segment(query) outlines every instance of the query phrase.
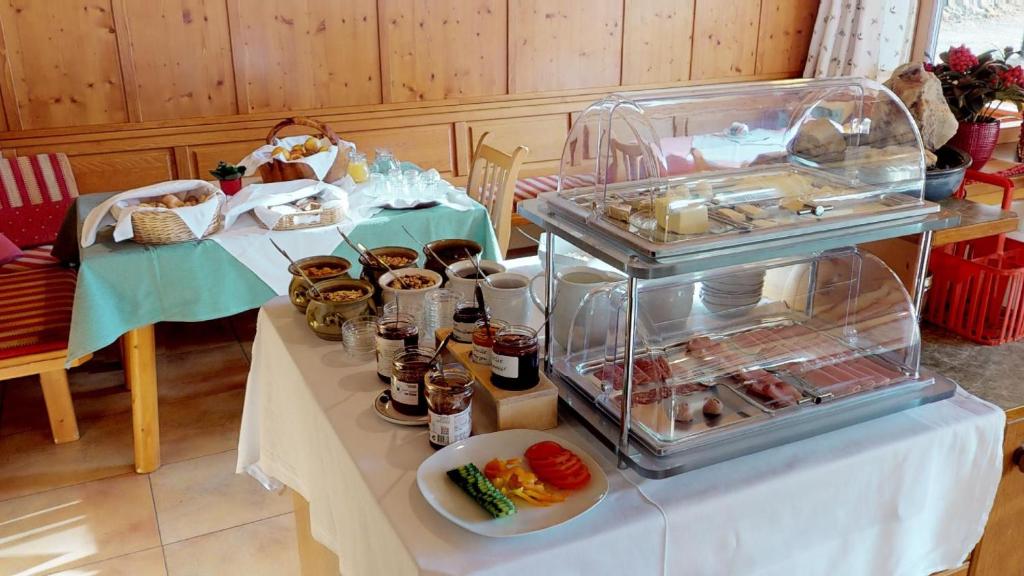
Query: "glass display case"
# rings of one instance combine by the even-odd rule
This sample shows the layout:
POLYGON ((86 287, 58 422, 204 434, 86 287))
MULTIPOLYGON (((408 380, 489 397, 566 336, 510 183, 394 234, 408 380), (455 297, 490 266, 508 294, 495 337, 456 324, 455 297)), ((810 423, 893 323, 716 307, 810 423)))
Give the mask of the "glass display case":
POLYGON ((652 478, 670 475, 951 396, 956 386, 946 378, 921 371, 917 313, 920 285, 911 293, 880 259, 855 247, 863 242, 921 233, 918 270, 926 270, 931 231, 957 223, 955 218, 923 199, 924 165, 919 133, 902 103, 883 86, 863 79, 792 81, 685 89, 648 94, 636 99, 612 95, 590 106, 577 118, 565 144, 558 190, 520 204, 520 212, 547 231, 543 254, 547 294, 544 370, 559 387, 562 402, 619 454, 620 462, 652 478))

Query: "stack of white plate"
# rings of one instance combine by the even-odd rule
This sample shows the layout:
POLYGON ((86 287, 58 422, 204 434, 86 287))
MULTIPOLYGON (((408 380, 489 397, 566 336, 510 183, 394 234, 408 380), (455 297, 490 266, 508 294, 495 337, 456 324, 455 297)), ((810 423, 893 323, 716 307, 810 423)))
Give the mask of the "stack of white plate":
POLYGON ((701 299, 706 309, 714 313, 723 312, 752 307, 760 301, 764 284, 765 274, 763 270, 742 272, 707 280, 702 283, 701 299))

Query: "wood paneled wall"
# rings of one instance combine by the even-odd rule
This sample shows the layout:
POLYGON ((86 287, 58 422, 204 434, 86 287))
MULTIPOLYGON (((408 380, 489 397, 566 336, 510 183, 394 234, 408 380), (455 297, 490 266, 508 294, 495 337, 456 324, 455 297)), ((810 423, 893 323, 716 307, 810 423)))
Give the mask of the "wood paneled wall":
POLYGON ((263 138, 275 119, 297 113, 335 121, 335 128, 362 147, 391 146, 401 155, 457 177, 465 172, 471 143, 485 130, 495 132, 496 141, 531 145, 528 170, 550 170, 573 113, 604 92, 694 83, 790 77, 801 73, 819 0, 316 0, 0 0, 0 147, 4 155, 48 151, 69 152, 84 190, 109 189, 165 178, 201 175, 219 159, 237 160, 263 138))

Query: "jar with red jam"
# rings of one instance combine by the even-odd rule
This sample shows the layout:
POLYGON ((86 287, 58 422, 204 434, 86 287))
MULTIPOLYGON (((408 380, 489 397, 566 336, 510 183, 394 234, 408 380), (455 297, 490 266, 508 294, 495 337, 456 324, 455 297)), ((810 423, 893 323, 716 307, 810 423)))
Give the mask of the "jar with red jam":
POLYGON ((377 375, 384 382, 390 384, 394 355, 407 347, 417 347, 419 337, 417 325, 413 316, 407 313, 389 310, 377 318, 376 343, 377 375))
POLYGON ((439 449, 470 437, 472 428, 472 410, 473 378, 469 371, 459 364, 451 363, 433 367, 427 374, 425 384, 429 424, 429 441, 432 448, 439 449))
POLYGON ((507 326, 506 322, 496 319, 492 319, 486 324, 482 319, 477 321, 475 330, 472 335, 472 348, 470 358, 472 362, 486 366, 491 366, 491 352, 494 338, 499 330, 507 326))
POLYGON ((539 382, 539 347, 537 331, 527 326, 519 325, 504 326, 494 337, 491 358, 491 383, 498 388, 514 391, 519 391, 531 388, 539 382))
POLYGON ((471 343, 473 333, 476 328, 476 324, 483 316, 483 312, 478 306, 475 301, 470 302, 462 301, 456 304, 455 310, 453 316, 453 326, 452 337, 455 341, 463 343, 471 343))
POLYGON ((434 350, 422 347, 408 347, 395 354, 392 363, 392 369, 390 395, 392 407, 398 412, 406 415, 421 416, 427 413, 427 407, 425 391, 425 381, 434 350))

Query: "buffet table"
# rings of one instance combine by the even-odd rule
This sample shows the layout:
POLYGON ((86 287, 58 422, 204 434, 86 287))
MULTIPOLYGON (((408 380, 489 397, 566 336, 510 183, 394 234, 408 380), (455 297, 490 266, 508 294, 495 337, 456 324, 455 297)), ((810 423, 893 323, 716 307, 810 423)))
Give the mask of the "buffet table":
MULTIPOLYGON (((122 336, 126 381, 132 389, 133 420, 136 470, 141 473, 159 468, 159 444, 153 323, 164 321, 199 322, 228 316, 258 307, 278 294, 213 240, 147 247, 130 241, 114 243, 108 231, 100 242, 79 250, 80 263, 70 331, 68 359, 75 359, 107 346, 122 336)), ((477 203, 470 210, 458 211, 442 206, 421 210, 401 211, 385 210, 354 228, 349 237, 369 247, 406 244, 419 250, 402 231, 402 225, 423 241, 444 238, 469 238, 484 246, 484 257, 493 258, 497 252, 497 245, 486 209, 477 203)), ((56 244, 76 248, 82 222, 90 210, 111 194, 92 194, 79 197, 72 212, 71 226, 66 226, 56 244)), ((342 242, 333 253, 353 262, 352 274, 357 275, 360 268, 355 253, 342 242)), ((268 243, 263 246, 268 258, 281 259, 281 268, 287 265, 268 243)), ((293 253, 294 259, 315 254, 293 253)))
POLYGON ((925 575, 960 565, 981 536, 1001 473, 1004 412, 960 390, 954 398, 664 480, 649 480, 616 469, 611 453, 568 415, 552 432, 584 448, 600 463, 609 478, 610 492, 602 503, 579 518, 543 533, 509 539, 488 539, 460 529, 433 510, 420 494, 414 479, 418 465, 432 453, 424 429, 394 426, 378 418, 371 404, 381 387, 372 364, 352 364, 339 344, 316 339, 285 298, 277 298, 261 308, 246 395, 239 445, 238 472, 249 472, 270 487, 289 486, 308 502, 312 536, 338 555, 342 574, 736 574, 925 575))

